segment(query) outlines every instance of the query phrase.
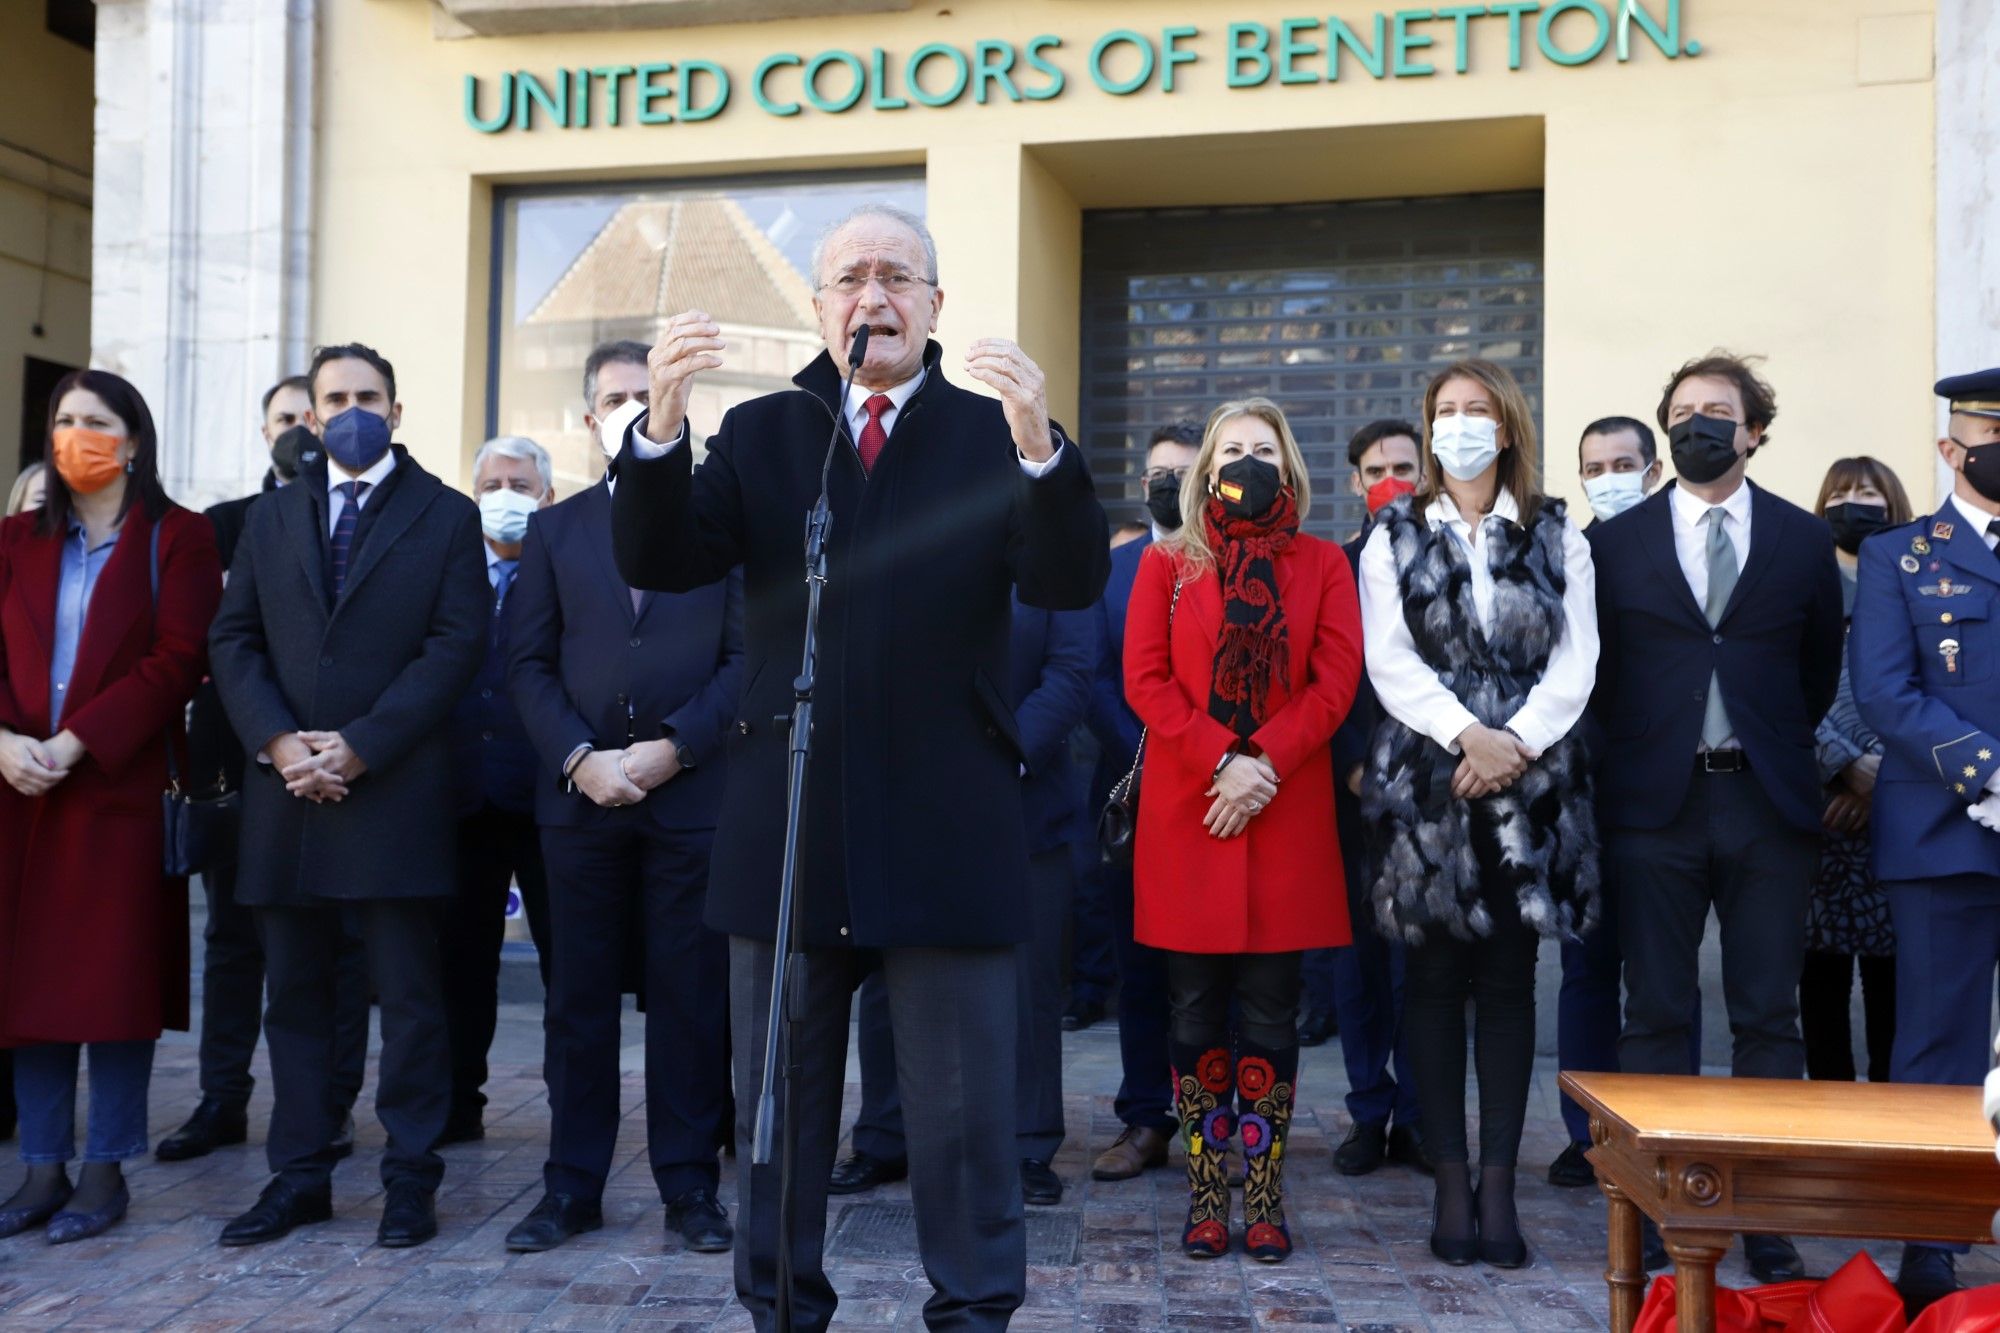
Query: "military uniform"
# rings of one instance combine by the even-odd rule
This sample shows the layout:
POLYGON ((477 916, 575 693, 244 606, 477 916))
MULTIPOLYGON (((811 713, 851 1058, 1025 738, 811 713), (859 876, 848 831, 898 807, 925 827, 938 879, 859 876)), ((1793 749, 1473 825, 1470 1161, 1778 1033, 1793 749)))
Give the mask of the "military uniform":
MULTIPOLYGON (((1872 537, 1861 548, 1849 649, 1851 682, 1861 716, 1881 737, 1885 751, 1873 799, 1872 828, 1876 874, 1887 890, 1899 954, 1892 1078, 1898 1082, 1977 1085, 1988 1072, 1987 1025, 2000 958, 2000 834, 1970 815, 1987 798, 2000 810, 2000 554, 2000 500, 1954 494, 1931 515, 1872 537)), ((1940 381, 1936 390, 1951 402, 1955 428, 1966 418, 2000 418, 2000 369, 1940 381)), ((1904 1258, 1904 1279, 1911 1279, 1913 1260, 1928 1265, 1933 1281, 1950 1282, 1949 1254, 1931 1247, 1910 1247, 1904 1258)), ((1973 442, 1962 427, 1952 437, 1973 442)))

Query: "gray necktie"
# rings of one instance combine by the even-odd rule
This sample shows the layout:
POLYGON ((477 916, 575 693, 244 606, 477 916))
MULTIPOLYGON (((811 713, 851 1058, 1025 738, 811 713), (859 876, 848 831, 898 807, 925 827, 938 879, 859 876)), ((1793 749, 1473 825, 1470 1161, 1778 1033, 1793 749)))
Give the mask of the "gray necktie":
MULTIPOLYGON (((1719 625, 1740 575, 1735 548, 1725 528, 1725 512, 1720 506, 1711 508, 1705 516, 1709 529, 1707 536, 1708 582, 1705 614, 1711 626, 1719 625)), ((1707 749, 1717 748, 1734 735, 1724 704, 1719 675, 1712 674, 1702 733, 1703 746, 1707 749)))

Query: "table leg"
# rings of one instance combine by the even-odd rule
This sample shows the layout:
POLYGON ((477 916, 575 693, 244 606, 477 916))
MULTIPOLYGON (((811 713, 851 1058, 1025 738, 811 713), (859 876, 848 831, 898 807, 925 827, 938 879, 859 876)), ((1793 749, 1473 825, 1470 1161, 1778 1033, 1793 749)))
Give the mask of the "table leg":
POLYGON ((1600 1176, 1599 1183, 1607 1202, 1608 1244, 1608 1266, 1604 1276, 1609 1290, 1610 1324, 1613 1333, 1630 1333, 1636 1322, 1648 1281, 1643 1267, 1640 1211, 1622 1189, 1608 1178, 1600 1176))
POLYGON ((1678 1333, 1713 1333, 1716 1328, 1715 1266, 1727 1252, 1731 1239, 1729 1233, 1721 1232, 1662 1228, 1664 1243, 1675 1264, 1677 1324, 1678 1333))

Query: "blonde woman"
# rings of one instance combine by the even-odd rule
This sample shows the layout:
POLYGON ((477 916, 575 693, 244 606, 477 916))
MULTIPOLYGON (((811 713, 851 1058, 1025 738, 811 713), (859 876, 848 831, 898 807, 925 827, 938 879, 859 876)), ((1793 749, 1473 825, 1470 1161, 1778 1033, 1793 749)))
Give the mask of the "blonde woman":
POLYGON ((1299 531, 1311 498, 1303 458, 1282 412, 1268 399, 1249 399, 1216 408, 1181 496, 1182 526, 1144 553, 1128 610, 1124 660, 1127 699, 1147 729, 1134 872, 1136 939, 1167 954, 1176 1114, 1187 1151, 1191 1199, 1182 1244, 1193 1258, 1223 1255, 1229 1244, 1230 1194, 1223 1167, 1229 1139, 1239 1136, 1245 1157, 1245 1244, 1253 1259, 1281 1262, 1292 1250, 1282 1206, 1281 1170, 1297 1075, 1296 1013, 1302 951, 1350 942, 1328 744, 1351 704, 1361 668, 1361 629, 1352 575, 1342 548, 1299 531), (1228 1040, 1231 1001, 1238 1005, 1237 1045, 1228 1040))

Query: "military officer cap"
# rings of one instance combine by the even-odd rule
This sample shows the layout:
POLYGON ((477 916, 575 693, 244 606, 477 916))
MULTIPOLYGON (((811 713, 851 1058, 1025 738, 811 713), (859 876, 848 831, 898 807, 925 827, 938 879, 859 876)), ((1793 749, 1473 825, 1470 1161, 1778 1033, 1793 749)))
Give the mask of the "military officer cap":
POLYGON ((1948 400, 1951 412, 2000 418, 2000 367, 1945 378, 1937 382, 1933 388, 1937 395, 1948 400))

